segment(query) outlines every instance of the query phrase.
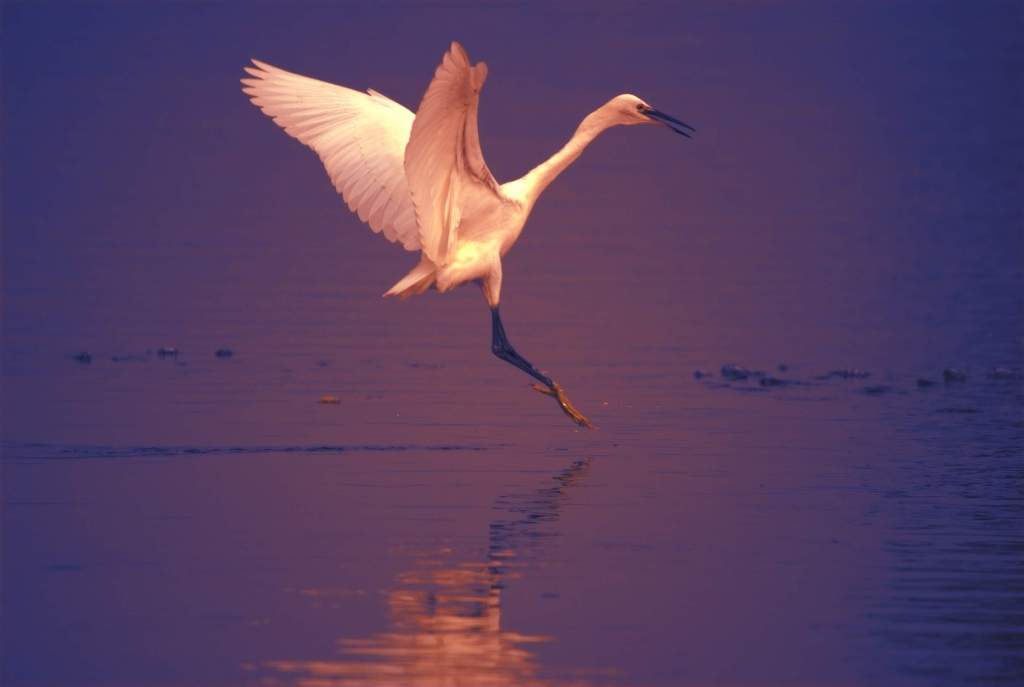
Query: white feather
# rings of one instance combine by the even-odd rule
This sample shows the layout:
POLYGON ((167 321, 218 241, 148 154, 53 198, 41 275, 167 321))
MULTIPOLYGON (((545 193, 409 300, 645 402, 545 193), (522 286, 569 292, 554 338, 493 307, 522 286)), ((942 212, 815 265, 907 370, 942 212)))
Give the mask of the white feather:
POLYGON ((411 250, 419 249, 419 234, 415 219, 415 211, 405 178, 404 155, 415 115, 406 108, 374 91, 368 94, 292 73, 253 59, 254 67, 244 68, 251 77, 242 79, 243 91, 251 97, 251 101, 288 133, 315 151, 322 161, 335 189, 342 195, 349 207, 375 231, 411 250), (386 213, 372 211, 380 194, 388 199, 391 210, 386 213))
POLYGON ((480 91, 487 76, 487 67, 482 62, 472 67, 464 49, 454 41, 444 57, 418 108, 405 154, 405 172, 415 207, 419 230, 419 243, 425 255, 438 267, 445 267, 454 257, 463 209, 474 202, 473 195, 488 194, 492 200, 501 201, 499 187, 483 159, 476 123, 480 91))

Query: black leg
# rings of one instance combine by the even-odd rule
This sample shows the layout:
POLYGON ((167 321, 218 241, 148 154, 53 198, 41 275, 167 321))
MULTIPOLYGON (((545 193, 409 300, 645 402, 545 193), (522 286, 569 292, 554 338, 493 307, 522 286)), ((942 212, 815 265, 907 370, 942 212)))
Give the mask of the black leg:
POLYGON ((583 427, 592 428, 591 422, 575 408, 561 387, 551 379, 539 371, 513 348, 506 335, 500 317, 498 307, 494 305, 491 309, 492 317, 492 352, 502 360, 515 366, 541 382, 544 386, 533 385, 534 389, 556 399, 562 411, 575 423, 583 427))
POLYGON ((500 317, 499 308, 496 306, 491 308, 492 320, 492 353, 502 360, 515 366, 533 377, 551 389, 555 388, 554 382, 538 370, 515 350, 509 341, 503 327, 500 317))

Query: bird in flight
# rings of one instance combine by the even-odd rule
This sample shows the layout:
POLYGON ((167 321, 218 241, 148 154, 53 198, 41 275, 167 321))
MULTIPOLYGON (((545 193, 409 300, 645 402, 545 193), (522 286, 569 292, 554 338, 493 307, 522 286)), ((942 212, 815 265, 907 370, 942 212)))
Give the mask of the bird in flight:
POLYGON ((383 295, 405 298, 433 288, 443 293, 469 281, 479 284, 492 314, 492 353, 539 381, 533 388, 556 399, 562 411, 578 426, 593 426, 574 406, 561 386, 516 351, 504 330, 499 311, 502 280, 502 258, 516 242, 540 194, 602 131, 617 125, 661 124, 689 139, 694 128, 654 108, 633 94, 618 95, 585 117, 562 149, 519 179, 500 184, 488 168, 480 146, 477 121, 479 95, 487 75, 486 63, 471 64, 464 47, 454 41, 444 56, 415 113, 371 88, 366 93, 292 73, 254 59, 245 69, 249 76, 241 81, 252 102, 287 132, 318 154, 334 186, 350 208, 376 232, 412 251, 420 251, 419 263, 383 295))

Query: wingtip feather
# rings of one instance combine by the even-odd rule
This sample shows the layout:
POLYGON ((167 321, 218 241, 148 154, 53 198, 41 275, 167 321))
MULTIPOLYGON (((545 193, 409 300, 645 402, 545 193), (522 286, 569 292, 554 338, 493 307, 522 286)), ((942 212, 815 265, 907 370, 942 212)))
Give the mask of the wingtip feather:
POLYGON ((470 62, 468 54, 464 47, 457 41, 452 41, 449 51, 449 54, 459 63, 468 66, 470 62))
POLYGON ((487 78, 488 72, 488 65, 484 62, 478 62, 472 69, 472 87, 479 92, 487 78))

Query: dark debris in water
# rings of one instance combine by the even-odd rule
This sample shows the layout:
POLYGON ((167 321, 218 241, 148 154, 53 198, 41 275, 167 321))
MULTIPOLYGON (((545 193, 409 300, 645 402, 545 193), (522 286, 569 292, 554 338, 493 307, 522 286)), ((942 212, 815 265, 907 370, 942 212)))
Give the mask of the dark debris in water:
POLYGON ((815 379, 821 380, 836 379, 865 379, 870 377, 870 372, 857 369, 834 369, 822 375, 817 376, 815 379))
MULTIPOLYGON (((733 363, 721 365, 719 381, 714 380, 714 374, 701 368, 694 369, 692 375, 695 380, 703 380, 704 385, 709 388, 726 388, 742 392, 765 391, 771 388, 780 388, 796 386, 812 387, 823 381, 842 380, 863 380, 871 377, 871 372, 855 368, 835 368, 823 374, 804 379, 780 377, 733 363), (752 386, 748 383, 756 380, 757 384, 752 386)), ((875 396, 893 393, 898 394, 906 394, 907 390, 901 390, 898 386, 878 383, 850 389, 855 392, 875 396)), ((1017 380, 1024 379, 1024 373, 1017 369, 1006 367, 993 367, 986 376, 993 380, 1017 380)), ((968 377, 964 370, 956 368, 947 368, 942 371, 942 380, 948 384, 966 382, 968 377)), ((915 377, 913 382, 919 390, 931 388, 939 384, 934 378, 915 377)), ((784 371, 790 368, 789 364, 781 363, 776 366, 779 371, 784 371)))
POLYGON ((89 353, 84 351, 79 353, 72 356, 72 359, 81 364, 90 364, 92 361, 92 355, 89 353))
POLYGON ((751 375, 751 372, 747 369, 734 364, 724 364, 720 370, 721 376, 727 379, 735 381, 748 379, 751 375))
POLYGON ((125 355, 116 355, 111 357, 111 361, 116 363, 127 362, 144 362, 148 359, 143 355, 127 354, 125 355))
POLYGON ((220 348, 215 351, 214 355, 218 358, 231 358, 234 354, 233 350, 229 348, 220 348))
POLYGON ((180 355, 180 351, 173 347, 162 347, 156 350, 157 356, 161 358, 169 358, 167 357, 175 358, 180 355))
POLYGON ((943 378, 946 383, 957 383, 966 382, 968 377, 967 373, 962 370, 954 368, 947 368, 943 370, 943 378))
POLYGON ((764 376, 759 380, 759 384, 764 387, 779 387, 797 385, 803 384, 804 383, 798 380, 778 378, 771 376, 764 376))
POLYGON ((995 380, 1015 380, 1022 379, 1021 371, 1003 367, 996 367, 991 370, 988 375, 989 378, 995 380))

